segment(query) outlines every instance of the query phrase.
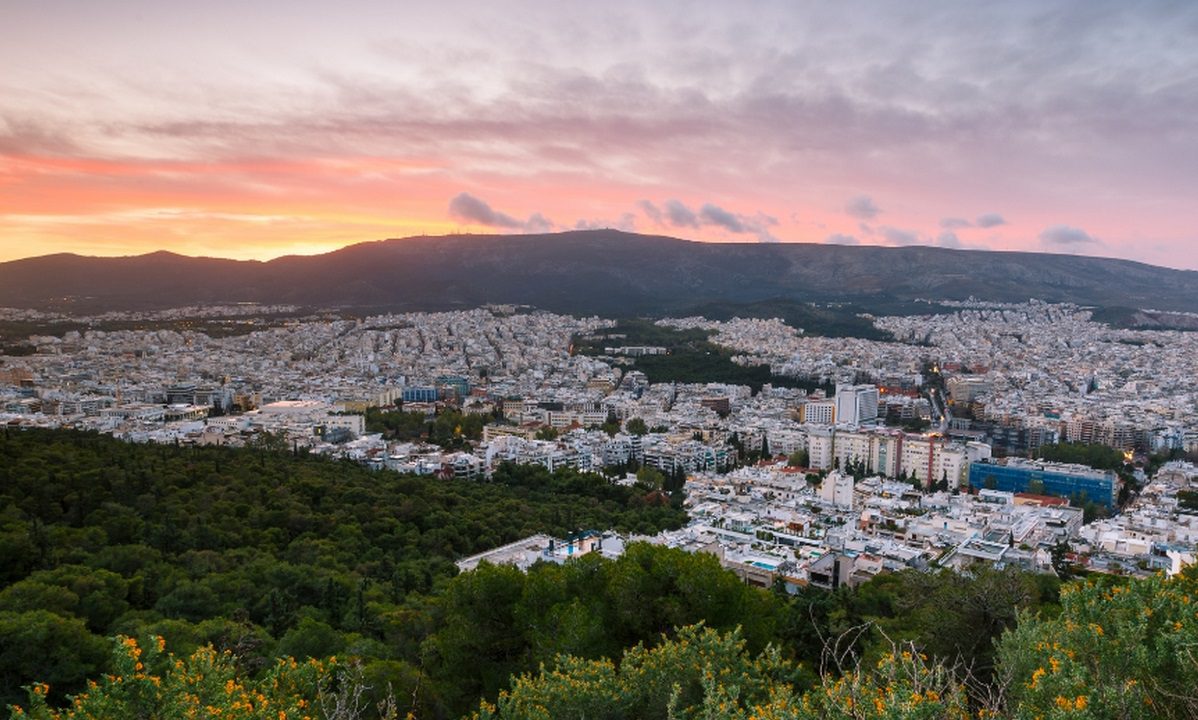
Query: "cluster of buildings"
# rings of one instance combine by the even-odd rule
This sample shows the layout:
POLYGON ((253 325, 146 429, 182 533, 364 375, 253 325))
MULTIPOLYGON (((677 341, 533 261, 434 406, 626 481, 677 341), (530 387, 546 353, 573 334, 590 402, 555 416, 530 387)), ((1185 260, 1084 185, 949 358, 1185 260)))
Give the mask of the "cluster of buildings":
MULTIPOLYGON (((662 346, 610 345, 599 357, 575 353, 572 340, 609 331, 615 323, 500 306, 445 313, 407 313, 351 319, 330 315, 298 316, 296 308, 233 306, 212 313, 241 327, 219 338, 187 327, 205 311, 193 309, 144 318, 146 329, 105 330, 100 318, 73 321, 91 329, 29 337, 34 354, 0 358, 0 423, 90 429, 135 441, 236 445, 268 439, 399 471, 467 480, 486 479, 503 461, 604 472, 620 478, 639 465, 685 480, 693 523, 653 541, 714 552, 747 580, 839 587, 888 569, 983 562, 1048 570, 1061 542, 1101 567, 1132 572, 1190 562, 1187 507, 1179 501, 1195 478, 1183 468, 1152 484, 1123 514, 1083 527, 1079 500, 1116 510, 1121 488, 1115 475, 1074 466, 1039 464, 1013 457, 1041 444, 1075 439, 1130 450, 1198 449, 1193 379, 1198 361, 1197 335, 1109 329, 1078 308, 1033 302, 1017 305, 963 304, 939 315, 875 319, 895 341, 810 337, 778 320, 681 318, 660 321, 661 326, 703 330, 740 361, 836 388, 834 393, 766 385, 759 390, 721 383, 650 383, 634 359, 669 352, 662 346), (366 429, 365 411, 396 406, 424 414, 429 422, 447 410, 483 417, 483 437, 453 451, 419 442, 388 440, 366 429)), ((553 558, 583 547, 554 541, 553 558)))
POLYGON ((1193 380, 1198 339, 1193 332, 1115 329, 1092 320, 1090 311, 1078 307, 1033 301, 1019 304, 956 303, 952 311, 933 315, 879 318, 877 324, 900 340, 931 345, 942 368, 961 377, 949 383, 958 430, 991 435, 996 446, 1018 452, 1057 442, 1099 443, 1118 449, 1150 452, 1171 449, 1198 450, 1198 423, 1194 410, 1198 395, 1193 380))

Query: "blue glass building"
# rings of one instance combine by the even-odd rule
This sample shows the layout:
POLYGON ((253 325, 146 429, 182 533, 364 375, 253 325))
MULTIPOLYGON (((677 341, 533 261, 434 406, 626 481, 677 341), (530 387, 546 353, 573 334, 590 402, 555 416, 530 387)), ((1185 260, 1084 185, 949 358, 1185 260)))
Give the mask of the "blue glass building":
POLYGON ((436 402, 438 399, 438 392, 436 387, 428 386, 414 386, 412 387, 405 387, 402 392, 402 401, 406 403, 409 402, 436 402))
POLYGON ((1083 466, 1041 462, 1010 458, 1003 462, 975 462, 970 465, 969 474, 970 487, 993 489, 1009 492, 1028 492, 1033 483, 1038 482, 1045 494, 1074 499, 1086 499, 1113 508, 1118 495, 1118 478, 1113 472, 1097 470, 1083 466))

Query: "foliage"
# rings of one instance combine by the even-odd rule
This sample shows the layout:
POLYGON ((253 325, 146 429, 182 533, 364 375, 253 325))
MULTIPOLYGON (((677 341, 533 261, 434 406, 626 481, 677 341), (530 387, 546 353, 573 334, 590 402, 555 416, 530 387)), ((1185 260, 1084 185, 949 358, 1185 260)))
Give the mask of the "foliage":
POLYGON ((743 636, 753 649, 762 650, 772 637, 776 604, 767 592, 749 587, 721 567, 714 556, 633 543, 617 560, 605 560, 593 552, 565 565, 544 563, 533 566, 526 575, 508 566, 481 565, 476 571, 456 577, 445 589, 440 606, 442 623, 426 644, 428 670, 451 706, 475 703, 480 696, 493 700, 512 675, 531 671, 562 653, 588 659, 618 657, 625 648, 673 634, 675 628, 704 621, 713 628, 728 630, 743 625, 743 636))
POLYGON ((644 469, 638 487, 621 487, 593 474, 502 464, 489 484, 455 483, 372 472, 357 465, 281 452, 136 446, 81 432, 0 432, 0 679, 3 701, 23 704, 13 717, 59 718, 116 717, 355 718, 399 713, 396 698, 419 717, 452 717, 478 706, 477 718, 961 718, 967 715, 1011 718, 1189 718, 1198 716, 1198 570, 1140 580, 1090 579, 1061 586, 1054 577, 985 568, 963 574, 906 570, 833 592, 804 589, 795 596, 748 587, 710 555, 632 542, 615 561, 592 552, 565 564, 537 563, 527 572, 486 564, 454 578, 451 558, 543 530, 563 537, 579 529, 615 526, 648 532, 682 522, 680 511, 651 502, 674 478, 644 469), (362 663, 348 676, 344 664, 314 659, 335 654, 362 663), (102 636, 122 636, 110 657, 102 636))
POLYGON ((1100 444, 1068 443, 1050 444, 1040 446, 1036 454, 1037 458, 1056 462, 1080 464, 1098 469, 1107 470, 1119 470, 1123 468, 1125 460, 1121 451, 1100 444))
POLYGON ((84 679, 105 668, 104 635, 163 635, 172 651, 189 652, 209 642, 219 649, 241 647, 260 660, 284 651, 302 657, 344 651, 363 658, 366 670, 411 686, 416 682, 420 643, 437 623, 431 594, 455 572, 454 559, 543 531, 557 535, 591 527, 652 534, 665 527, 678 527, 686 517, 680 509, 646 502, 643 490, 615 485, 600 476, 564 469, 553 474, 538 466, 501 466, 490 483, 455 482, 370 470, 355 463, 255 449, 141 446, 83 432, 0 431, 0 634, 0 704, 18 699, 20 686, 36 680, 53 683, 56 698, 82 689, 84 679))
POLYGON ((1061 615, 1052 619, 1024 614, 1017 628, 1003 638, 1000 651, 1003 672, 1008 677, 1012 718, 1192 718, 1198 715, 1198 619, 1198 574, 1192 568, 1173 578, 1156 577, 1123 583, 1107 578, 1074 583, 1061 588, 1061 615))
MULTIPOLYGON (((719 302, 706 304, 687 311, 682 315, 697 315, 716 320, 729 320, 736 317, 745 318, 780 319, 792 327, 800 328, 808 335, 832 337, 849 337, 885 341, 892 340, 891 334, 877 327, 871 318, 862 315, 869 311, 865 307, 841 303, 829 303, 825 305, 800 302, 784 298, 774 298, 750 303, 719 302)), ((876 314, 893 314, 888 312, 876 314)))
POLYGON ((428 434, 428 419, 425 412, 396 410, 387 410, 372 407, 366 410, 365 419, 365 427, 368 433, 382 433, 385 438, 398 440, 415 441, 426 439, 428 434))
POLYGON ((18 686, 38 679, 45 683, 78 688, 89 677, 94 676, 103 666, 106 654, 106 644, 102 639, 88 632, 82 620, 59 615, 47 610, 34 610, 22 613, 0 612, 0 677, 5 682, 6 695, 0 702, 18 700, 18 686))
POLYGON ((464 414, 455 410, 441 410, 431 419, 422 412, 388 411, 377 408, 370 408, 366 411, 365 424, 368 432, 379 432, 389 439, 412 441, 425 441, 439 445, 445 449, 461 449, 468 446, 468 441, 481 439, 484 426, 489 418, 482 415, 464 414))
POLYGON ((511 690, 501 694, 496 704, 483 703, 473 720, 546 720, 562 718, 728 719, 769 718, 803 720, 830 718, 916 720, 964 719, 970 717, 965 689, 949 670, 906 649, 888 653, 870 669, 855 663, 838 676, 826 675, 819 686, 801 696, 795 691, 794 678, 799 668, 784 659, 773 645, 753 657, 737 631, 722 633, 697 625, 680 629, 677 636, 650 650, 639 644, 625 652, 618 666, 609 660, 588 660, 561 655, 550 669, 542 668, 538 676, 524 675, 514 681, 511 690))
POLYGON ((530 720, 648 718, 697 718, 709 716, 706 698, 732 693, 737 702, 749 705, 769 702, 771 693, 780 691, 794 670, 773 648, 755 658, 749 655, 746 642, 736 630, 722 634, 698 624, 680 629, 677 636, 649 649, 640 643, 624 652, 618 667, 609 659, 590 660, 568 655, 559 657, 548 671, 543 665, 539 676, 523 675, 514 681, 512 689, 501 694, 495 706, 485 703, 473 717, 477 720, 526 718, 530 720))
POLYGON ((905 571, 880 575, 856 588, 843 588, 833 593, 808 588, 787 599, 777 635, 785 647, 793 648, 795 657, 812 663, 819 658, 828 639, 848 633, 854 627, 868 627, 870 631, 853 634, 852 652, 872 663, 893 649, 891 640, 909 644, 933 659, 968 667, 981 678, 990 677, 995 661, 994 643, 1004 631, 1015 626, 1020 609, 1042 610, 1046 615, 1055 614, 1058 582, 1054 578, 1029 574, 1013 569, 999 570, 980 568, 965 576, 945 569, 938 572, 905 571))
POLYGON ((917 434, 922 433, 928 429, 931 425, 930 419, 916 417, 905 421, 902 424, 902 428, 907 432, 917 434))
POLYGON ((235 657, 229 652, 219 653, 210 647, 201 648, 189 657, 178 659, 164 651, 165 643, 162 637, 152 638, 143 648, 134 638, 117 637, 111 661, 112 671, 98 682, 90 682, 86 691, 74 696, 68 706, 60 711, 52 708, 47 701, 50 687, 37 682, 27 688, 27 706, 12 706, 11 719, 28 718, 32 720, 109 720, 115 718, 227 718, 235 720, 296 720, 316 716, 321 699, 328 691, 337 663, 335 657, 325 662, 314 660, 299 665, 295 660, 280 660, 270 669, 257 678, 247 677, 239 668, 235 657))

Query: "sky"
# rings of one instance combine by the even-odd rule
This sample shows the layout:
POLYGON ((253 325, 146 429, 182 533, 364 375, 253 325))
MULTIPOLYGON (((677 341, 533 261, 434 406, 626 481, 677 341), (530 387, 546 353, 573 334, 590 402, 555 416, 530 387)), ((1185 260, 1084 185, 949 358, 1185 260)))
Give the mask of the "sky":
POLYGON ((315 0, 5 0, 0 5, 0 260, 60 252, 121 256, 164 249, 185 254, 257 259, 323 252, 357 242, 422 234, 539 232, 607 227, 707 241, 832 243, 1046 251, 1117 257, 1198 270, 1198 2, 923 2, 502 2, 315 0))

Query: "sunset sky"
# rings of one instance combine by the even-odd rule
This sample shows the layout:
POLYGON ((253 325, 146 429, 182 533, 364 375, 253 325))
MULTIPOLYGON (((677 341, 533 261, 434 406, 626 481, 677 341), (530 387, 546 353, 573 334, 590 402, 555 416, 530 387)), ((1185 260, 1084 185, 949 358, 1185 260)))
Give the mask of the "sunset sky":
POLYGON ((632 2, 386 2, 282 0, 5 0, 0 6, 0 260, 58 252, 117 256, 166 249, 185 254, 248 258, 319 252, 362 241, 419 234, 521 232, 610 227, 712 241, 878 244, 1074 252, 1198 270, 1198 3, 1194 2, 632 2))

